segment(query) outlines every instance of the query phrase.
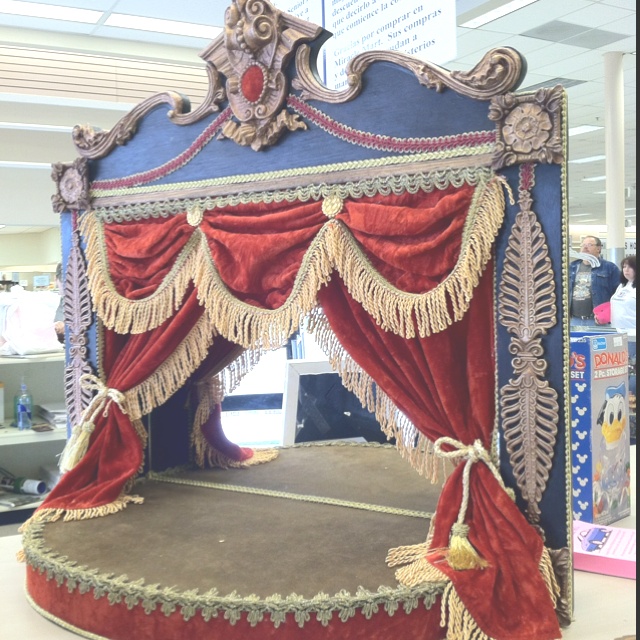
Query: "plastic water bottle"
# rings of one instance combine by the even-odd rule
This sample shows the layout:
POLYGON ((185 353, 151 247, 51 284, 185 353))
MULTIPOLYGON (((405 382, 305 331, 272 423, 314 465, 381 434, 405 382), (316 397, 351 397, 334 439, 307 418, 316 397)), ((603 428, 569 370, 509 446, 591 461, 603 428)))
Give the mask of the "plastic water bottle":
POLYGON ((19 430, 26 430, 32 428, 32 398, 27 389, 27 386, 23 379, 20 390, 20 394, 17 399, 16 406, 16 425, 19 430))

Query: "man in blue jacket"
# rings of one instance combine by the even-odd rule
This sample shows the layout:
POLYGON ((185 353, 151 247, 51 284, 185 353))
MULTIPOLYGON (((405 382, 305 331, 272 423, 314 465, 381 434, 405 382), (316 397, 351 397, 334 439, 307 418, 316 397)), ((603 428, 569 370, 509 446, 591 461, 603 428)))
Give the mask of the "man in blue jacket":
POLYGON ((620 270, 617 265, 601 257, 602 243, 598 237, 592 236, 585 236, 580 250, 585 255, 585 259, 579 259, 572 262, 569 269, 569 306, 572 326, 596 326, 593 311, 594 307, 609 301, 620 282, 620 270))

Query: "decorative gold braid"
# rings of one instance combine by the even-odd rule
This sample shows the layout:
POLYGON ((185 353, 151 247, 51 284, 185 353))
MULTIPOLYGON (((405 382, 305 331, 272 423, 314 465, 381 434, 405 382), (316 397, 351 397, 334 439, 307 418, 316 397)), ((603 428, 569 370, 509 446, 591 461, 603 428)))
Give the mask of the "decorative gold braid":
POLYGON ((352 172, 359 169, 367 170, 386 167, 405 167, 413 164, 434 161, 440 165, 446 160, 458 161, 462 158, 468 158, 470 162, 480 156, 494 153, 495 143, 485 143, 483 144, 462 146, 452 149, 401 156, 391 156, 326 164, 265 172, 261 172, 192 181, 133 187, 125 187, 110 189, 91 189, 91 200, 102 198, 194 190, 215 187, 233 187, 234 192, 242 191, 242 185, 272 184, 284 179, 295 178, 299 183, 304 178, 335 172, 352 172))
MULTIPOLYGON (((295 501, 336 506, 394 515, 426 519, 430 518, 433 514, 429 512, 391 507, 369 503, 357 502, 329 497, 273 490, 257 487, 194 480, 183 478, 178 478, 171 474, 152 473, 147 474, 150 480, 185 486, 190 486, 246 494, 258 495, 295 501)), ((267 452, 272 450, 262 450, 267 452)))
POLYGON ((445 163, 438 163, 438 168, 433 170, 422 170, 412 166, 413 173, 403 173, 399 175, 377 175, 373 177, 362 177, 342 183, 325 183, 304 185, 293 188, 273 189, 273 181, 269 181, 270 190, 253 192, 241 190, 232 194, 182 197, 178 194, 170 200, 135 202, 102 206, 98 202, 93 211, 98 220, 105 223, 117 223, 182 215, 185 211, 198 207, 204 211, 237 206, 241 204, 267 204, 283 202, 287 203, 317 201, 334 194, 343 199, 382 196, 391 194, 400 195, 407 193, 415 194, 419 192, 430 193, 437 189, 444 189, 450 186, 459 187, 465 184, 476 185, 480 182, 489 180, 493 175, 492 170, 487 166, 480 165, 463 167, 449 166, 445 163))
POLYGON ((118 293, 111 281, 104 237, 104 228, 92 212, 87 212, 81 219, 81 231, 86 240, 85 254, 87 262, 87 272, 94 309, 106 326, 119 333, 143 333, 158 326, 172 315, 179 308, 192 276, 198 256, 196 249, 199 243, 200 230, 196 230, 181 252, 171 270, 154 293, 142 300, 130 300, 118 293))
POLYGON ((184 591, 156 584, 145 584, 144 580, 132 579, 125 575, 106 574, 77 563, 45 546, 42 533, 43 525, 30 527, 23 540, 26 562, 40 574, 46 573, 47 579, 55 579, 58 585, 66 587, 70 593, 91 594, 96 600, 106 597, 110 604, 125 602, 130 609, 137 607, 149 614, 155 611, 168 616, 174 612, 188 622, 196 613, 206 620, 217 618, 226 620, 232 627, 242 621, 249 621, 252 627, 261 622, 276 629, 290 620, 301 629, 308 623, 327 627, 338 618, 345 622, 361 613, 384 611, 390 616, 407 614, 419 606, 429 609, 435 604, 444 587, 431 585, 415 589, 400 587, 380 586, 374 593, 360 586, 354 594, 343 590, 333 596, 321 592, 309 597, 292 594, 282 596, 276 593, 266 597, 233 593, 221 596, 214 588, 202 593, 197 589, 184 591))
POLYGON ((344 386, 356 396, 367 410, 374 414, 382 429, 388 439, 395 438, 395 446, 403 458, 421 475, 428 478, 433 483, 438 482, 440 467, 447 476, 446 461, 439 461, 435 455, 433 442, 416 429, 412 422, 402 413, 384 391, 377 386, 374 381, 353 359, 340 343, 321 309, 316 307, 309 316, 308 329, 315 337, 317 344, 327 356, 332 367, 340 376, 344 386))

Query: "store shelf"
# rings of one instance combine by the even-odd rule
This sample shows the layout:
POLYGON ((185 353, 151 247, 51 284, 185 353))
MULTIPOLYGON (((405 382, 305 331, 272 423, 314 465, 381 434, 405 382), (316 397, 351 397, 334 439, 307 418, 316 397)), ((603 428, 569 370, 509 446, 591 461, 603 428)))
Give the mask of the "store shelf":
POLYGON ((63 351, 55 353, 39 354, 23 356, 0 356, 0 365, 14 365, 40 363, 59 362, 64 361, 65 355, 63 351))
POLYGON ((0 429, 0 446, 11 445, 18 445, 40 443, 49 441, 66 440, 66 428, 57 428, 50 431, 40 432, 30 430, 20 431, 14 427, 5 427, 0 429))

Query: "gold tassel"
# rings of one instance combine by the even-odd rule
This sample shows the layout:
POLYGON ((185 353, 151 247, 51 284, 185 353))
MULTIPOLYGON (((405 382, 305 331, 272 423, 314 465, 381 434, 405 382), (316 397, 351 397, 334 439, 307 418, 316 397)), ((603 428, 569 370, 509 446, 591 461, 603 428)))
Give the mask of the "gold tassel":
POLYGON ((24 550, 25 549, 20 549, 16 554, 16 560, 20 563, 25 563, 26 561, 26 556, 24 550))
POLYGON ((468 539, 469 526, 461 523, 455 523, 452 528, 449 548, 445 553, 448 563, 454 570, 483 569, 490 565, 488 562, 480 557, 478 553, 468 539))
POLYGON ((94 424, 90 422, 84 422, 80 425, 76 425, 69 441, 62 452, 59 464, 60 471, 64 473, 74 468, 80 461, 86 453, 88 449, 91 434, 94 429, 94 424))

